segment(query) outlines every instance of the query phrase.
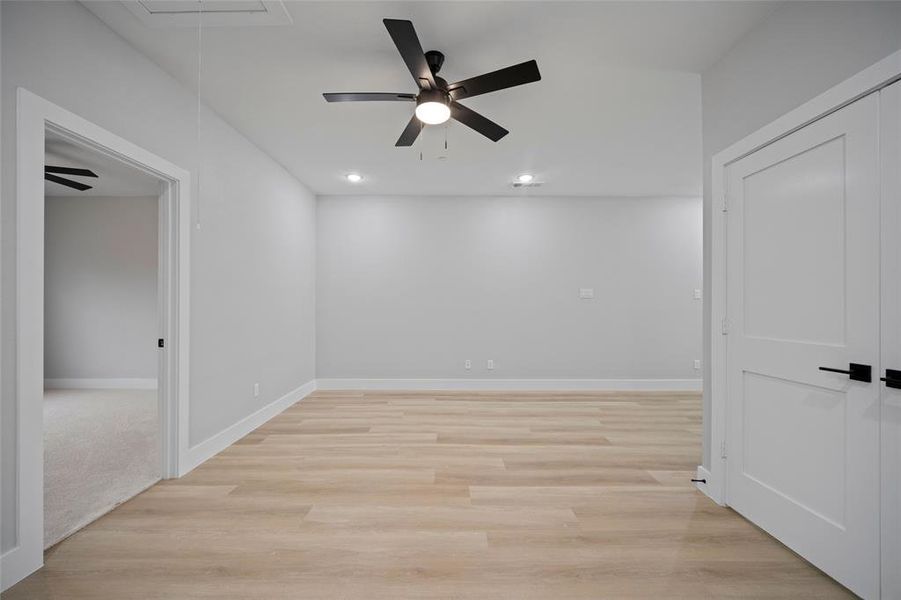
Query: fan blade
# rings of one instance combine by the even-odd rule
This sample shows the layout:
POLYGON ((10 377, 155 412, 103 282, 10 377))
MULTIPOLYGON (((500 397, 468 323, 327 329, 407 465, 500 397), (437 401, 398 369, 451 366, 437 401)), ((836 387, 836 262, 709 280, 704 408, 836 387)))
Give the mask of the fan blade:
POLYGON ((453 100, 459 100, 537 81, 541 79, 536 60, 532 60, 523 63, 461 81, 448 86, 448 90, 453 100))
POLYGON ((44 178, 49 181, 81 191, 92 189, 92 186, 47 173, 45 173, 44 178))
POLYGON ((76 168, 55 166, 44 166, 45 173, 53 173, 77 176, 90 177, 99 177, 96 173, 87 169, 76 168))
POLYGON ((374 93, 324 93, 323 96, 329 102, 344 102, 367 101, 415 101, 416 97, 414 94, 372 92, 374 93))
POLYGON ((450 108, 452 117, 470 128, 496 142, 509 133, 509 131, 478 113, 456 102, 451 102, 450 108))
POLYGON ((402 133, 395 144, 396 147, 405 147, 412 146, 422 130, 422 124, 417 117, 413 115, 402 133))
POLYGON ((437 87, 433 74, 427 62, 422 48, 412 23, 407 20, 383 19, 383 22, 403 59, 410 71, 419 88, 426 89, 436 89, 437 87))

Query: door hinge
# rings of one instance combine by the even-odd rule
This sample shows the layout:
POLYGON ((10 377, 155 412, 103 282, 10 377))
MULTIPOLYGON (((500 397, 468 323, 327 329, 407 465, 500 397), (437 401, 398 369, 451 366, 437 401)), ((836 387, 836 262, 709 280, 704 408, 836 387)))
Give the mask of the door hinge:
POLYGON ((727 458, 726 448, 726 444, 725 440, 722 440, 720 446, 720 452, 722 460, 727 458))
POLYGON ((163 348, 165 347, 163 338, 159 338, 158 341, 158 348, 163 348))
POLYGON ((729 324, 727 319, 723 318, 721 322, 721 334, 724 335, 728 335, 729 333, 729 324))

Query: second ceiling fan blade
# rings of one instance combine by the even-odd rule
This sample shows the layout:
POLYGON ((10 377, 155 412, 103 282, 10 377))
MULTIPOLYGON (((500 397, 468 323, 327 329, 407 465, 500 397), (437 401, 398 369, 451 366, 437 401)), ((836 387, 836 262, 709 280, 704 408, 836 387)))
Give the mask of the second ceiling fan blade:
POLYGON ((369 93, 324 93, 323 96, 329 102, 344 102, 367 101, 415 101, 416 97, 415 94, 371 92, 369 93))
POLYGON ((92 186, 88 185, 72 180, 60 177, 49 173, 44 173, 44 179, 68 187, 81 191, 85 191, 92 188, 92 186))
POLYGON ((417 117, 413 115, 402 133, 395 144, 396 147, 412 146, 422 130, 422 124, 417 117))
POLYGON ((450 108, 452 117, 467 126, 496 142, 509 133, 509 131, 478 113, 456 102, 452 102, 450 108))
POLYGON ((437 89, 434 76, 425 57, 424 52, 412 23, 407 20, 383 19, 384 24, 418 86, 423 89, 437 89))
POLYGON ((46 173, 53 173, 77 176, 92 177, 96 178, 98 175, 92 171, 87 169, 46 165, 44 169, 46 173))
POLYGON ((526 62, 461 81, 447 86, 453 100, 460 100, 465 98, 492 92, 541 80, 536 60, 531 60, 526 62))

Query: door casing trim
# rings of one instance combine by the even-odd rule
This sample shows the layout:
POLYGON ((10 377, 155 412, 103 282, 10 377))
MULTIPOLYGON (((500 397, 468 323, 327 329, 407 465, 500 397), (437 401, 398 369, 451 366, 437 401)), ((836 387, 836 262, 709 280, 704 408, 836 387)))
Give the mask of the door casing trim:
POLYGON ((44 141, 47 130, 61 135, 80 145, 110 156, 158 178, 163 182, 160 197, 160 299, 161 331, 167 347, 161 353, 159 380, 162 441, 162 478, 179 477, 187 463, 189 390, 189 322, 191 207, 191 179, 188 171, 23 88, 17 91, 16 194, 16 391, 16 476, 15 545, 0 556, 0 589, 6 589, 43 565, 43 396, 44 202, 44 141))

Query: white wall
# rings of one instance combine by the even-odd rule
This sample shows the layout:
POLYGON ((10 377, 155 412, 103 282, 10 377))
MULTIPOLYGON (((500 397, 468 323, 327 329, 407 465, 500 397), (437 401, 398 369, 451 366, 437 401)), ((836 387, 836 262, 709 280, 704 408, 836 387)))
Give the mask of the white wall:
POLYGON ((317 374, 319 378, 482 378, 699 379, 692 362, 700 357, 701 304, 692 294, 701 284, 701 202, 699 198, 409 197, 320 197, 318 201, 317 374), (594 300, 580 300, 579 288, 594 288, 594 300), (488 372, 486 360, 494 359, 497 369, 488 372), (472 371, 464 370, 464 359, 473 360, 472 371))
POLYGON ((3 2, 2 6, 2 203, 0 209, 2 220, 2 397, 2 549, 15 545, 15 359, 15 221, 15 125, 16 87, 23 87, 190 171, 195 181, 199 178, 201 229, 193 230, 191 246, 192 274, 190 421, 188 425, 191 445, 199 443, 315 377, 315 275, 315 201, 309 190, 210 110, 201 109, 199 145, 197 99, 76 2, 3 2), (253 398, 253 383, 261 382, 261 396, 253 398))
MULTIPOLYGON (((713 155, 796 107, 901 48, 901 2, 787 2, 741 40, 721 60, 702 75, 704 170, 704 245, 705 301, 704 335, 705 365, 709 365, 710 306, 710 223, 714 215, 711 196, 711 159, 713 155)), ((705 397, 704 465, 710 465, 709 397, 705 397)), ((709 370, 705 368, 705 381, 709 382, 709 370)))
POLYGON ((156 379, 158 368, 158 245, 159 211, 157 197, 100 197, 67 196, 45 198, 45 288, 44 379, 156 379))

